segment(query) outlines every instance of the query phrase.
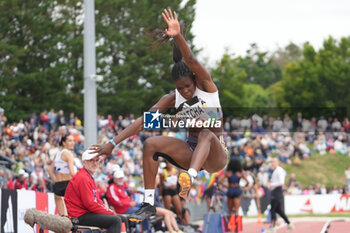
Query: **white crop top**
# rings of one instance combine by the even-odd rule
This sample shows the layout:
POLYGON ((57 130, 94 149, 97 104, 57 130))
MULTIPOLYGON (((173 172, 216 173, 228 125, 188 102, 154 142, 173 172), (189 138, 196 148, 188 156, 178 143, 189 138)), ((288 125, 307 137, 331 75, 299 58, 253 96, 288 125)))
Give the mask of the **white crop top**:
MULTIPOLYGON (((197 109, 197 108, 204 111, 205 112, 204 116, 202 113, 197 116, 193 116, 193 118, 198 118, 198 117, 204 120, 208 119, 209 118, 216 119, 220 119, 223 117, 219 98, 219 94, 218 91, 211 93, 210 93, 200 90, 197 86, 191 100, 186 100, 175 88, 175 107, 176 107, 178 111, 180 111, 184 112, 187 108, 197 109)), ((199 112, 195 110, 190 114, 194 113, 199 112)))
POLYGON ((66 152, 70 152, 69 150, 65 149, 58 151, 54 161, 54 173, 60 173, 67 174, 71 173, 69 171, 68 163, 61 158, 63 152, 68 151, 66 152))

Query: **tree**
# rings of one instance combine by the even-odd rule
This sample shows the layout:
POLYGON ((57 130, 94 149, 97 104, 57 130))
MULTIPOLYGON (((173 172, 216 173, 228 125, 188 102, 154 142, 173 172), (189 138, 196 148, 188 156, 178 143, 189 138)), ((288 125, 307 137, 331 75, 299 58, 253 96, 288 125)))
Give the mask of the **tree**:
MULTIPOLYGON (((2 36, 0 42, 0 75, 1 79, 0 94, 0 105, 6 110, 6 114, 10 121, 27 117, 30 112, 38 112, 49 108, 62 109, 66 112, 74 111, 79 117, 83 116, 83 10, 83 2, 78 0, 60 0, 56 1, 30 0, 24 2, 16 0, 5 0, 0 2, 0 32, 2 36)), ((161 1, 95 0, 95 6, 97 74, 104 75, 104 81, 98 84, 98 113, 103 114, 112 114, 116 115, 141 112, 141 110, 152 106, 157 98, 174 88, 170 80, 170 71, 172 63, 172 51, 170 43, 157 47, 152 47, 150 43, 155 41, 149 34, 156 28, 165 27, 161 14, 163 8, 169 6, 180 14, 180 18, 190 26, 194 19, 194 7, 195 1, 191 0, 182 5, 180 0, 170 1, 161 1)), ((189 30, 186 37, 191 43, 193 36, 189 30)))
POLYGON ((80 96, 82 75, 77 71, 81 70, 81 66, 77 65, 80 55, 80 64, 81 62, 81 50, 78 43, 81 38, 80 33, 78 32, 74 18, 79 7, 79 1, 15 1, 5 0, 0 3, 1 8, 0 19, 0 32, 2 36, 0 44, 0 75, 2 80, 0 105, 4 107, 7 112, 6 114, 10 120, 16 120, 27 117, 29 112, 39 112, 50 107, 63 108, 66 110, 77 110, 82 102, 80 96))
POLYGON ((303 58, 298 62, 292 62, 286 66, 285 75, 282 84, 284 91, 284 100, 290 107, 301 107, 308 110, 307 114, 315 116, 325 113, 320 113, 321 108, 326 108, 326 114, 331 114, 335 110, 340 109, 343 115, 345 107, 349 110, 350 93, 345 89, 350 83, 350 63, 349 65, 350 54, 349 50, 350 46, 350 38, 341 38, 339 42, 331 37, 324 41, 323 46, 318 52, 309 44, 305 44, 303 50, 303 58))
POLYGON ((290 63, 292 62, 296 62, 300 61, 301 58, 302 60, 302 49, 295 44, 291 42, 291 43, 287 45, 284 49, 280 48, 276 51, 273 53, 271 58, 274 64, 280 67, 281 70, 285 70, 285 66, 290 63))
MULTIPOLYGON (((115 114, 123 114, 134 113, 138 114, 154 105, 157 100, 163 95, 175 88, 171 81, 172 51, 171 42, 157 46, 152 46, 157 39, 150 35, 156 29, 164 28, 166 25, 161 15, 163 8, 169 6, 179 14, 179 18, 184 21, 187 25, 191 25, 194 19, 194 5, 195 1, 188 1, 186 5, 180 7, 181 1, 134 1, 124 0, 118 1, 110 0, 96 1, 96 8, 100 10, 96 16, 96 28, 97 40, 103 40, 103 45, 97 47, 99 73, 105 76, 104 82, 99 84, 98 95, 98 107, 101 114, 111 113, 115 114)), ((190 41, 194 38, 189 30, 185 38, 190 41)))
POLYGON ((239 67, 245 70, 247 74, 247 79, 244 81, 247 83, 253 83, 261 85, 264 88, 266 88, 272 84, 282 79, 282 71, 280 67, 274 64, 273 60, 269 57, 267 52, 260 52, 256 44, 251 44, 251 48, 247 50, 247 56, 239 58, 239 67))
POLYGON ((216 68, 211 71, 213 79, 217 86, 220 91, 220 98, 221 104, 224 110, 224 114, 229 115, 237 115, 237 110, 245 107, 244 96, 243 82, 247 76, 245 70, 239 67, 238 64, 239 58, 233 58, 234 55, 224 54, 222 58, 218 63, 216 68))

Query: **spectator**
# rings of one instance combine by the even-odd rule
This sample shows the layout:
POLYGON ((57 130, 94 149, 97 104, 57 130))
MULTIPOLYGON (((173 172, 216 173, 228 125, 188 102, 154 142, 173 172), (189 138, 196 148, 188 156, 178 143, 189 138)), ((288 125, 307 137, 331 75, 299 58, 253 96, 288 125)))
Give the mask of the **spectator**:
POLYGON ((229 130, 230 132, 231 125, 231 121, 229 117, 226 117, 224 124, 224 130, 228 132, 229 130))
POLYGON ((231 130, 235 130, 234 131, 240 128, 240 118, 238 117, 234 117, 233 119, 232 117, 231 124, 231 130))
POLYGON ((333 117, 331 116, 329 116, 327 122, 327 126, 326 131, 332 131, 333 117))
POLYGON ((281 132, 281 129, 283 125, 283 123, 280 117, 278 116, 276 120, 275 120, 273 124, 272 129, 274 132, 281 132))
POLYGON ((325 132, 327 128, 328 123, 327 123, 326 119, 322 116, 321 116, 317 123, 317 125, 318 131, 325 132))
MULTIPOLYGON (((180 230, 176 220, 174 216, 174 213, 168 209, 164 208, 161 202, 159 194, 159 188, 156 188, 155 193, 155 200, 154 205, 156 208, 156 215, 158 216, 162 216, 164 220, 164 222, 168 231, 168 232, 173 233, 184 233, 184 232, 180 230)), ((157 176, 156 179, 156 186, 159 186, 160 180, 159 176, 157 176)))
MULTIPOLYGON (((114 211, 118 214, 131 214, 135 212, 141 207, 141 203, 138 203, 130 198, 127 191, 127 185, 125 182, 125 175, 122 169, 118 169, 120 170, 115 171, 113 175, 113 180, 109 186, 108 185, 106 196, 108 200, 108 202, 114 209, 114 211)), ((146 230, 150 228, 149 224, 149 220, 146 219, 142 221, 143 229, 144 230, 146 230)))
POLYGON ((290 118, 288 114, 285 114, 284 117, 283 122, 284 126, 288 129, 289 132, 292 132, 293 126, 293 122, 290 118))
POLYGON ((108 127, 111 129, 115 128, 114 127, 114 122, 112 118, 112 115, 110 114, 109 113, 107 117, 108 123, 108 127))
POLYGON ((292 184, 298 182, 296 181, 296 177, 295 173, 291 173, 291 175, 288 182, 288 187, 292 185, 292 184))
POLYGON ((347 186, 347 190, 349 194, 350 192, 350 167, 349 165, 345 171, 347 186))
POLYGON ((338 119, 335 117, 331 126, 333 131, 338 132, 339 132, 342 126, 338 119))
POLYGON ((302 131, 304 132, 308 132, 312 131, 312 126, 311 121, 307 119, 303 119, 302 126, 302 131))
POLYGON ((83 153, 82 158, 83 167, 73 178, 68 185, 64 198, 67 207, 68 215, 71 217, 78 218, 79 224, 89 226, 96 226, 102 228, 107 229, 107 233, 121 233, 121 223, 125 221, 127 226, 127 221, 123 220, 121 216, 115 215, 113 211, 105 207, 102 200, 96 195, 97 188, 93 176, 97 170, 100 159, 96 154, 91 154, 89 150, 88 150, 83 153))
POLYGON ((15 179, 14 186, 15 189, 25 189, 27 190, 28 188, 27 184, 27 180, 28 174, 22 169, 20 170, 19 171, 18 177, 19 178, 15 179))
POLYGON ((241 160, 244 160, 244 152, 240 150, 239 149, 239 148, 235 146, 235 147, 232 148, 231 156, 231 160, 233 158, 241 160))
POLYGON ((249 129, 251 125, 251 121, 248 117, 247 119, 247 116, 243 116, 243 118, 240 123, 241 128, 244 128, 249 129))
POLYGON ((257 173, 259 185, 263 187, 267 187, 267 186, 269 179, 269 173, 267 171, 266 165, 264 164, 263 163, 259 170, 258 175, 257 173))
POLYGON ((296 182, 292 182, 289 187, 288 186, 287 193, 290 195, 298 195, 302 194, 302 192, 299 187, 299 186, 296 182))
POLYGON ((179 195, 178 197, 177 182, 178 170, 169 162, 165 159, 165 164, 166 164, 165 168, 161 170, 160 175, 161 188, 162 192, 163 201, 165 208, 169 210, 171 209, 172 204, 174 208, 178 218, 180 219, 181 217, 181 203, 179 195))
POLYGON ((350 122, 347 117, 345 117, 342 123, 342 128, 343 126, 344 131, 348 133, 350 130, 350 122))
POLYGON ((300 112, 297 113, 297 118, 296 118, 294 123, 292 124, 296 127, 296 131, 301 131, 302 127, 303 118, 302 117, 302 113, 300 112))
POLYGON ((7 171, 7 175, 8 179, 7 189, 13 190, 14 188, 14 182, 12 177, 12 173, 9 171, 7 171))
POLYGON ((181 199, 182 213, 181 220, 182 224, 186 226, 191 224, 190 220, 190 216, 191 214, 189 209, 185 207, 186 205, 186 199, 182 198, 179 199, 181 199))
POLYGON ((31 188, 30 189, 37 192, 46 192, 46 188, 43 178, 39 176, 39 177, 33 179, 33 184, 31 188))
POLYGON ((59 110, 58 114, 56 115, 55 124, 56 122, 56 127, 65 126, 66 124, 66 119, 64 115, 64 111, 63 110, 59 110))
POLYGON ((44 110, 40 115, 40 121, 41 123, 48 132, 50 130, 49 121, 49 116, 47 110, 44 110))
POLYGON ((320 194, 327 194, 327 189, 325 185, 323 185, 325 184, 321 185, 320 190, 320 194))
POLYGON ((108 186, 106 195, 110 204, 118 214, 129 214, 135 212, 138 208, 138 203, 132 200, 131 199, 128 195, 127 190, 127 186, 124 180, 125 176, 123 170, 121 169, 116 171, 115 171, 113 175, 113 179, 112 183, 108 186))
POLYGON ((52 129, 56 129, 56 114, 53 108, 51 108, 48 114, 50 127, 50 131, 52 129))

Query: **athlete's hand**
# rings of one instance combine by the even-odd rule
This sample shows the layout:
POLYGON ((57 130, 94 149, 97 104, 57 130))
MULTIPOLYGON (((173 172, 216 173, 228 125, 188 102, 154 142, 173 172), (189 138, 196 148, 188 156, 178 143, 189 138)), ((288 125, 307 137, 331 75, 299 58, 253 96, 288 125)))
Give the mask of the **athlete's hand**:
POLYGON ((166 35, 170 37, 174 37, 180 34, 180 24, 177 18, 176 12, 175 11, 172 13, 171 9, 164 9, 164 11, 162 14, 163 18, 167 24, 168 28, 166 29, 165 30, 166 35))
POLYGON ((104 157, 103 161, 104 160, 111 154, 114 148, 113 144, 111 143, 105 143, 107 144, 99 145, 92 145, 89 149, 93 151, 89 153, 98 153, 98 156, 104 156, 104 157))

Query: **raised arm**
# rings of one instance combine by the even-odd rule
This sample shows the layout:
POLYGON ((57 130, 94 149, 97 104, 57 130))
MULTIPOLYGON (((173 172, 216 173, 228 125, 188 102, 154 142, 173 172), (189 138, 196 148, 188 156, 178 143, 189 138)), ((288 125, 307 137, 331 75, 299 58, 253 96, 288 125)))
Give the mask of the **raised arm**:
MULTIPOLYGON (((113 138, 114 141, 117 145, 124 140, 142 131, 143 127, 143 116, 137 118, 133 123, 126 128, 119 134, 113 138)), ((165 113, 169 108, 174 106, 175 104, 175 93, 173 92, 163 96, 150 110, 153 111, 159 110, 160 113, 165 113)), ((111 153, 114 148, 114 145, 110 142, 107 143, 103 145, 92 145, 92 149, 91 147, 92 152, 90 153, 96 153, 96 152, 100 155, 104 155, 108 157, 111 153)))
POLYGON ((166 36, 173 37, 176 42, 177 43, 182 54, 185 62, 187 65, 195 74, 197 85, 199 88, 207 92, 216 92, 217 88, 213 81, 209 72, 202 65, 196 58, 192 52, 185 39, 181 33, 180 24, 177 18, 177 15, 175 11, 173 13, 169 8, 167 11, 165 8, 162 14, 163 18, 169 27, 165 30, 166 36))

